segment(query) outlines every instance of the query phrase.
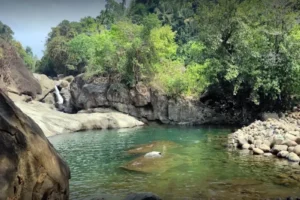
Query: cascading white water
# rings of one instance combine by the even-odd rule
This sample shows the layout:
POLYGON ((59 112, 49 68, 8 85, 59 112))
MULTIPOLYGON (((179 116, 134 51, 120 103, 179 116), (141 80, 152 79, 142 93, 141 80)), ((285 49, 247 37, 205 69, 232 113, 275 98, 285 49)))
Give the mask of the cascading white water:
POLYGON ((56 85, 55 86, 55 94, 57 98, 57 102, 56 103, 60 105, 64 103, 63 97, 61 95, 56 85))

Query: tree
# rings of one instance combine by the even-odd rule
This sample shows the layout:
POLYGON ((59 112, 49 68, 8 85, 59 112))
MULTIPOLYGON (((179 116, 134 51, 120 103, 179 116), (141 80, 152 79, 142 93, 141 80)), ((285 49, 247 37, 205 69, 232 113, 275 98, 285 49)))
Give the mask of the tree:
POLYGON ((5 40, 7 41, 11 41, 13 38, 14 33, 10 27, 4 24, 0 21, 0 37, 5 40))

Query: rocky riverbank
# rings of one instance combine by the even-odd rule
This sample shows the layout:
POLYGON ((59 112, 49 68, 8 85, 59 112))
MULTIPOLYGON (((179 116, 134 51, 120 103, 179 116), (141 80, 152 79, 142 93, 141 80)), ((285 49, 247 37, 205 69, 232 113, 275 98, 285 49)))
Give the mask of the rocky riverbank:
POLYGON ((299 163, 300 159, 300 112, 295 112, 278 119, 270 118, 265 121, 256 121, 250 125, 246 127, 242 128, 230 135, 228 141, 229 147, 234 148, 247 149, 251 150, 254 155, 275 156, 279 158, 290 160, 288 161, 299 163))

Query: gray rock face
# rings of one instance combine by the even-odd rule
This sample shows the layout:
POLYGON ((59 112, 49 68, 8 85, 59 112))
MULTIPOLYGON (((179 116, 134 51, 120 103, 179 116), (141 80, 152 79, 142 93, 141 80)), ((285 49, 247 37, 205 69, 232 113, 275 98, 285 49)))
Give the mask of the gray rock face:
POLYGON ((27 68, 24 63, 24 62, 18 54, 16 48, 11 45, 11 44, 0 38, 0 47, 2 54, 0 58, 0 87, 7 90, 20 95, 26 95, 30 96, 34 98, 42 92, 41 87, 37 80, 35 79, 33 75, 27 68))
POLYGON ((0 92, 0 173, 0 199, 13 199, 17 200, 38 199, 48 199, 67 200, 69 197, 69 186, 70 172, 67 165, 46 138, 43 132, 35 122, 14 105, 14 104, 1 89, 0 92))
POLYGON ((153 121, 157 120, 163 123, 170 124, 194 124, 217 123, 226 123, 230 118, 223 115, 203 104, 199 101, 183 99, 183 98, 170 99, 161 92, 148 87, 140 82, 132 88, 130 88, 119 82, 110 81, 109 78, 103 77, 94 78, 86 80, 83 75, 78 75, 70 85, 70 90, 73 104, 76 108, 78 110, 102 107, 109 107, 138 118, 153 121))

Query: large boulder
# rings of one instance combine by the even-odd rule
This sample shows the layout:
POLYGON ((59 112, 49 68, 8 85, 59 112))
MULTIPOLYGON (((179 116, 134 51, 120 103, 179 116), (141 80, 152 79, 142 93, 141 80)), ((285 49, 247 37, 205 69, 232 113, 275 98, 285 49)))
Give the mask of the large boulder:
POLYGON ((72 98, 74 105, 78 110, 85 109, 93 108, 101 106, 109 106, 108 101, 106 95, 109 85, 109 81, 108 78, 104 77, 95 78, 91 79, 85 79, 83 74, 76 76, 75 78, 70 85, 70 90, 72 98))
POLYGON ((27 116, 18 108, 13 103, 1 89, 0 91, 0 176, 0 199, 21 199, 25 200, 30 199, 68 199, 69 195, 69 187, 70 171, 67 165, 49 142, 40 128, 32 119, 27 116))
POLYGON ((42 92, 41 87, 30 71, 26 67, 23 60, 19 56, 15 48, 10 44, 0 38, 0 87, 6 89, 10 92, 22 95, 22 94, 30 96, 34 98, 42 92))

